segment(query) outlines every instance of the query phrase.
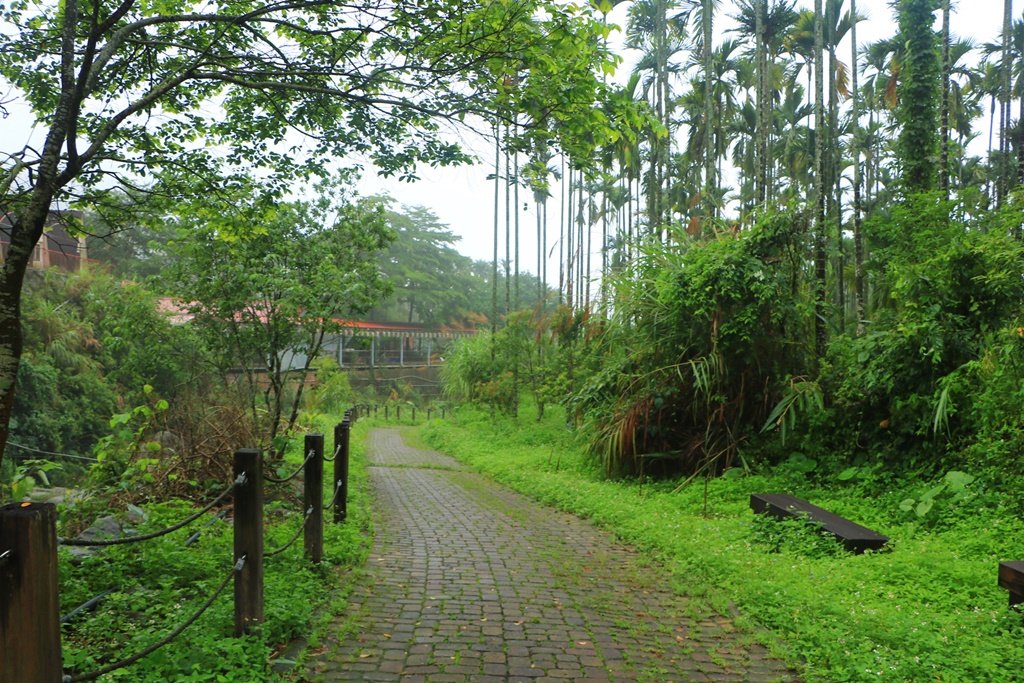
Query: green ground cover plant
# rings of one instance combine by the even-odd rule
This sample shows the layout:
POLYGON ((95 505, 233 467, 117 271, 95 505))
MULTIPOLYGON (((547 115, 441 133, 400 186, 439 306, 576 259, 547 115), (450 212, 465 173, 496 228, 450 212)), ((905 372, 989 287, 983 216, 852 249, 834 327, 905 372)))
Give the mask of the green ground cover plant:
POLYGON ((549 408, 540 422, 525 400, 519 421, 496 417, 491 412, 464 405, 453 420, 431 422, 421 428, 421 439, 538 501, 591 519, 662 562, 681 591, 704 597, 723 612, 733 600, 746 619, 769 629, 781 654, 803 667, 808 681, 885 681, 913 683, 928 681, 999 682, 1024 680, 1024 616, 1007 608, 1007 593, 995 585, 998 561, 1024 557, 1024 526, 1011 503, 983 480, 955 475, 933 481, 885 479, 872 472, 820 472, 808 457, 794 455, 771 470, 735 468, 715 480, 698 479, 680 488, 678 481, 609 480, 583 452, 575 434, 567 429, 563 410, 549 408), (800 523, 774 524, 755 519, 749 507, 749 495, 758 492, 791 493, 890 536, 891 550, 857 556, 845 553, 800 523), (904 502, 920 499, 944 483, 957 491, 933 495, 934 504, 922 514, 904 502))
MULTIPOLYGON (((331 512, 325 513, 324 560, 320 567, 312 567, 304 559, 301 539, 282 554, 265 559, 265 624, 258 634, 239 639, 232 638, 233 608, 230 585, 205 614, 173 642, 131 666, 103 676, 99 681, 248 683, 281 679, 269 666, 292 638, 310 636, 345 605, 345 598, 367 556, 371 534, 364 459, 365 425, 355 424, 351 438, 348 519, 344 525, 331 524, 331 512)), ((63 550, 59 564, 62 615, 106 589, 117 588, 93 613, 81 615, 63 628, 63 658, 66 673, 89 672, 139 651, 156 642, 193 614, 225 577, 232 566, 231 523, 219 522, 203 530, 200 540, 188 549, 183 545, 191 533, 213 516, 214 512, 187 529, 140 544, 111 547, 75 565, 63 550)), ((301 518, 301 487, 266 485, 265 549, 281 547, 294 535, 301 518)), ((147 519, 136 527, 140 533, 160 529, 189 515, 195 508, 181 500, 141 506, 147 519)), ((285 467, 291 470, 303 460, 302 439, 296 439, 287 451, 285 467)), ((313 428, 329 434, 341 415, 319 415, 313 428)), ((324 501, 330 501, 332 483, 326 476, 324 501)))

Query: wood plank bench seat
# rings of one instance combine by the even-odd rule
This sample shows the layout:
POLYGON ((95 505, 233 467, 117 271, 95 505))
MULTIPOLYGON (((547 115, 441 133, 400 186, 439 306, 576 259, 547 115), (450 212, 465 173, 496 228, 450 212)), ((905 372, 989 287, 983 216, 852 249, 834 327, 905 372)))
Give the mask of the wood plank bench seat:
POLYGON ((885 536, 791 495, 785 494, 752 494, 750 504, 755 513, 760 514, 766 513, 776 518, 803 517, 819 524, 823 532, 831 534, 842 542, 846 550, 859 554, 869 549, 874 550, 881 549, 890 539, 885 536))
POLYGON ((998 585, 1003 588, 1009 590, 1009 603, 1010 607, 1020 604, 1024 601, 1024 561, 1005 561, 1000 563, 999 568, 999 572, 998 585))

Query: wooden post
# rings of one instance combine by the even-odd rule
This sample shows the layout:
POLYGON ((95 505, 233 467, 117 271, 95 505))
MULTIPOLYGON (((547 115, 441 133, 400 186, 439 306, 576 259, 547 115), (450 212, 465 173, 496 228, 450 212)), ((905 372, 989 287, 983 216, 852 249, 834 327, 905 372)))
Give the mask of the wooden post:
POLYGON ((441 418, 444 419, 445 419, 445 409, 446 408, 442 407, 441 412, 441 418))
POLYGON ((334 438, 336 454, 334 462, 334 491, 337 496, 334 509, 334 523, 343 523, 347 518, 347 502, 349 463, 350 430, 351 424, 347 419, 335 426, 334 438))
POLYGON ((427 421, 429 422, 431 418, 431 409, 429 406, 427 409, 427 421))
POLYGON ((401 407, 400 405, 396 405, 396 421, 399 422, 401 421, 401 407))
POLYGON ((415 423, 415 419, 416 411, 415 406, 411 406, 411 417, 412 423, 415 423))
POLYGON ((244 566, 234 579, 235 607, 235 637, 240 637, 257 629, 264 621, 263 580, 263 534, 264 528, 263 505, 263 453, 257 449, 240 449, 235 452, 233 465, 234 477, 245 474, 245 482, 234 491, 234 555, 236 563, 245 556, 244 566))
POLYGON ((305 556, 312 564, 321 562, 323 555, 323 469, 324 434, 306 434, 304 453, 308 456, 312 451, 312 457, 307 458, 304 468, 303 514, 310 512, 304 527, 304 538, 305 556))
POLYGON ((62 678, 56 525, 57 515, 55 504, 13 503, 0 508, 0 683, 26 683, 30 681, 44 683, 59 683, 62 678))
POLYGON ((389 407, 386 403, 384 407, 385 409, 384 414, 386 422, 389 418, 389 407))

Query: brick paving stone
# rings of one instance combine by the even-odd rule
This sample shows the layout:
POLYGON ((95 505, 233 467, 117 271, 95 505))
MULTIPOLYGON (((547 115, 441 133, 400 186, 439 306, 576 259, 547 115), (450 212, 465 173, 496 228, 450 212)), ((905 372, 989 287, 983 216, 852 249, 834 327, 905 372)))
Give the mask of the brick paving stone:
POLYGON ((368 458, 377 534, 365 577, 348 601, 360 627, 346 642, 327 636, 324 650, 313 656, 305 680, 338 683, 397 681, 404 683, 585 683, 740 681, 751 683, 797 682, 797 675, 758 644, 744 645, 729 616, 697 613, 686 597, 661 588, 657 580, 663 573, 647 562, 641 566, 634 552, 588 522, 542 507, 471 472, 449 456, 405 446, 397 429, 371 431, 368 458))

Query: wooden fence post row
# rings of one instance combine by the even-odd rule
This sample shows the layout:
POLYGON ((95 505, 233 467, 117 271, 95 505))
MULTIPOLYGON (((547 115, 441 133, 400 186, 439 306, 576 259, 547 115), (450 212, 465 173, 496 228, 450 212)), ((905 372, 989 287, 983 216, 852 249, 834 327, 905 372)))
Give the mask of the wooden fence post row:
POLYGON ((235 479, 244 474, 244 483, 237 487, 234 496, 234 553, 235 563, 245 557, 244 565, 234 578, 235 638, 254 631, 264 620, 263 585, 263 534, 264 528, 263 505, 263 482, 262 451, 255 449, 239 449, 234 454, 233 468, 235 479))
MULTIPOLYGON (((48 503, 12 503, 0 507, 0 683, 60 683, 63 677, 60 628, 56 506, 48 503)), ((259 449, 239 449, 234 453, 233 470, 237 483, 234 493, 234 560, 243 564, 234 578, 235 637, 253 632, 264 622, 263 535, 263 455, 259 449)), ((320 562, 323 554, 323 434, 308 434, 306 438, 306 453, 314 452, 305 465, 304 513, 312 508, 305 530, 306 555, 312 562, 320 562)), ((336 504, 336 521, 343 521, 346 515, 349 420, 336 428, 335 439, 342 447, 335 460, 335 480, 344 482, 336 504)))
POLYGON ((62 678, 56 524, 57 517, 56 506, 52 504, 14 503, 0 507, 0 683, 59 683, 62 678))
POLYGON ((304 492, 303 497, 304 537, 305 557, 313 563, 321 562, 323 555, 323 476, 324 434, 306 434, 304 445, 304 452, 307 456, 304 467, 304 492))

